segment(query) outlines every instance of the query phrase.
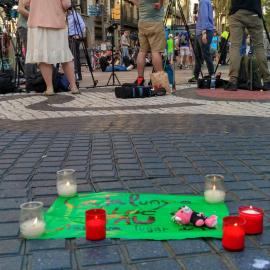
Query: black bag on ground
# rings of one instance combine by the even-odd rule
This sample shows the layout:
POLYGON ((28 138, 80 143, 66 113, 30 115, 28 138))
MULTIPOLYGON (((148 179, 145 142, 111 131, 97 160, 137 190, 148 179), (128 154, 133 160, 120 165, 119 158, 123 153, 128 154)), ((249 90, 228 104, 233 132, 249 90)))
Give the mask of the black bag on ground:
POLYGON ((15 91, 15 88, 12 82, 13 77, 11 75, 4 73, 0 73, 0 94, 2 94, 11 93, 15 91))
MULTIPOLYGON (((200 78, 197 80, 197 84, 198 88, 203 89, 210 89, 211 79, 211 78, 208 74, 207 76, 203 76, 205 77, 201 79, 200 78)), ((228 82, 227 80, 224 80, 220 78, 220 75, 217 75, 216 78, 216 83, 215 88, 224 88, 228 82)))
MULTIPOLYGON (((250 84, 251 80, 250 71, 250 60, 249 56, 243 56, 241 62, 241 64, 238 77, 237 80, 237 85, 238 89, 249 90, 250 90, 250 84)), ((257 62, 255 58, 253 58, 252 61, 252 90, 259 90, 263 89, 263 87, 261 83, 261 77, 260 73, 258 69, 257 62)))
MULTIPOLYGON (((43 93, 45 90, 46 92, 46 84, 42 75, 41 72, 37 72, 37 74, 32 86, 34 90, 38 93, 43 93)), ((53 73, 52 77, 53 83, 54 92, 58 92, 59 91, 59 87, 58 87, 61 76, 61 75, 55 67, 53 67, 53 73)))
POLYGON ((166 94, 166 89, 164 88, 160 88, 153 91, 152 92, 151 87, 147 87, 139 86, 135 84, 130 83, 132 84, 125 83, 120 87, 116 87, 115 90, 115 96, 118 98, 126 99, 129 98, 141 98, 155 96, 161 96, 166 94))

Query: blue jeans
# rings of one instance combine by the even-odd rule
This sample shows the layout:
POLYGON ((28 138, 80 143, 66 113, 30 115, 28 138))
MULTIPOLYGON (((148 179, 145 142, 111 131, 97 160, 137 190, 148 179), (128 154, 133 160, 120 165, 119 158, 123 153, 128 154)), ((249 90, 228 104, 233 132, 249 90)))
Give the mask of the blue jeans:
POLYGON ((126 56, 130 57, 129 56, 129 52, 128 48, 121 48, 121 65, 124 65, 123 57, 126 56))
POLYGON ((195 53, 195 64, 194 75, 197 79, 198 78, 201 71, 202 65, 204 61, 206 62, 208 70, 210 76, 214 74, 214 67, 212 59, 210 53, 210 45, 212 41, 213 36, 213 32, 207 30, 207 44, 204 44, 202 40, 202 35, 198 36, 196 36, 195 41, 194 47, 195 53))

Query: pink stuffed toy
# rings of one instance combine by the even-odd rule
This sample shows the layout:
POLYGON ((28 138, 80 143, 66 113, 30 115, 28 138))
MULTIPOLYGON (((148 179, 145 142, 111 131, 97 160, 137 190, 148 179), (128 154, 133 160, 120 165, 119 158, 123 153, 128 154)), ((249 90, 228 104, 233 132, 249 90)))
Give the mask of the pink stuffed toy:
POLYGON ((188 206, 183 206, 172 218, 172 220, 176 222, 180 225, 185 225, 191 222, 192 223, 196 226, 200 227, 201 226, 205 225, 210 228, 214 228, 217 224, 217 216, 213 215, 208 218, 203 213, 199 213, 191 210, 188 206))

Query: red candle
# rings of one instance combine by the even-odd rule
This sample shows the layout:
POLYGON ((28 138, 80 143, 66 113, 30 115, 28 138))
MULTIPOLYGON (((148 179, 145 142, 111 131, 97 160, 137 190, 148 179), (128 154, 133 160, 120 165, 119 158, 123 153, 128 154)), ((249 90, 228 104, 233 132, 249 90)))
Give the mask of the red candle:
POLYGON ((95 241, 104 239, 106 236, 106 211, 102 209, 90 209, 92 210, 88 210, 85 212, 86 224, 86 238, 89 240, 95 241))
POLYGON ((245 232, 248 234, 258 234, 262 233, 263 229, 263 220, 264 210, 261 208, 249 206, 243 206, 239 207, 239 216, 245 219, 246 221, 245 232))
POLYGON ((239 251, 244 249, 245 239, 245 225, 246 221, 243 218, 235 216, 231 216, 223 218, 223 230, 222 245, 225 250, 230 251, 239 251))

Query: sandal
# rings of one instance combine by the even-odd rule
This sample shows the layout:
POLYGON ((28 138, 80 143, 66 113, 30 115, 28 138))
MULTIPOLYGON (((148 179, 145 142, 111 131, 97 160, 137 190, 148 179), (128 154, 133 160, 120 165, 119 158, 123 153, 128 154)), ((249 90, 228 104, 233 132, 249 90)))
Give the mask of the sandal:
POLYGON ((71 88, 71 94, 81 94, 81 91, 77 88, 71 88))
POLYGON ((43 91, 43 95, 47 96, 51 96, 55 94, 53 89, 48 89, 50 90, 46 90, 44 93, 43 91))

